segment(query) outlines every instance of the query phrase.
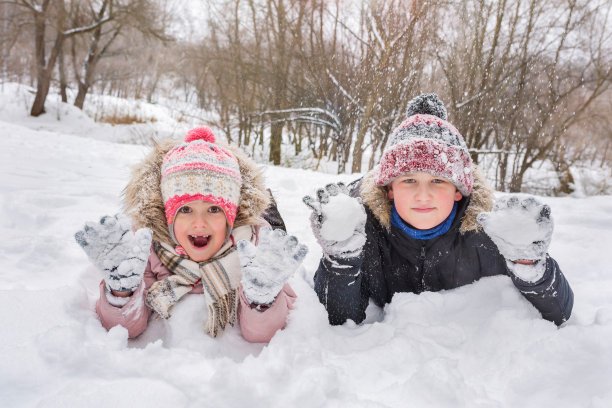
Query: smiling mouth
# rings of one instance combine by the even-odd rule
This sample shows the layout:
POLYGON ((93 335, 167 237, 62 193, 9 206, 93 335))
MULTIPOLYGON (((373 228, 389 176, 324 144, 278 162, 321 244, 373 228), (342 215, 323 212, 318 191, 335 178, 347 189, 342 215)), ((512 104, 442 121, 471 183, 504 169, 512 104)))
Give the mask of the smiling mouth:
POLYGON ((189 239, 192 245, 196 248, 201 248, 205 247, 208 243, 210 238, 210 235, 207 236, 189 235, 189 239))
POLYGON ((417 212, 424 213, 429 212, 434 210, 434 208, 413 208, 413 210, 417 212))

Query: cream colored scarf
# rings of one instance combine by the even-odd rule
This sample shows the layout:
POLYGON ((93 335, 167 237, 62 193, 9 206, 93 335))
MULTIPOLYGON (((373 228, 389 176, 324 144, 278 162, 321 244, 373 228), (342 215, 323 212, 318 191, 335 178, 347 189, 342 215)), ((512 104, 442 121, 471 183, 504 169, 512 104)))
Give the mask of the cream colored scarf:
POLYGON ((242 276, 240 263, 236 248, 232 243, 241 240, 253 241, 255 237, 253 226, 241 226, 232 230, 233 240, 228 239, 217 253, 207 261, 198 263, 176 253, 175 249, 164 243, 156 243, 154 247, 156 253, 163 264, 174 274, 153 284, 146 295, 146 304, 161 316, 166 319, 170 317, 170 309, 186 294, 191 291, 194 286, 201 281, 204 289, 205 302, 208 309, 208 319, 205 331, 214 338, 225 329, 227 324, 234 325, 236 321, 238 298, 237 290, 242 276))

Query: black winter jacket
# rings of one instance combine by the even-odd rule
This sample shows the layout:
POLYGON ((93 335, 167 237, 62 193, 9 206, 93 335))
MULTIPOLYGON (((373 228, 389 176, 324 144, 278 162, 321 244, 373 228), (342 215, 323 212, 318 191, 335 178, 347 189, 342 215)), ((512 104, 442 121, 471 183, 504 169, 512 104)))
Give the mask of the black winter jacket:
POLYGON ((370 297, 380 308, 391 301, 394 294, 398 292, 420 293, 424 291, 436 291, 455 288, 474 282, 484 276, 508 275, 521 293, 539 310, 543 317, 559 325, 569 318, 573 304, 573 292, 554 259, 547 257, 545 274, 538 282, 530 283, 520 280, 508 270, 505 260, 489 237, 477 228, 474 218, 478 211, 488 209, 493 202, 482 204, 483 198, 492 200, 492 194, 483 187, 475 190, 476 196, 464 197, 459 203, 457 214, 449 231, 443 235, 427 240, 420 240, 409 237, 396 227, 392 225, 384 214, 390 207, 383 208, 374 201, 381 200, 382 191, 375 192, 376 200, 371 199, 373 185, 366 175, 365 181, 353 187, 351 195, 363 196, 367 214, 366 229, 367 241, 360 256, 352 259, 322 258, 315 276, 315 290, 326 309, 331 324, 343 324, 348 318, 358 323, 364 321, 366 308, 370 297), (465 231, 465 224, 470 224, 474 227, 465 231), (473 200, 481 202, 472 205, 473 200))

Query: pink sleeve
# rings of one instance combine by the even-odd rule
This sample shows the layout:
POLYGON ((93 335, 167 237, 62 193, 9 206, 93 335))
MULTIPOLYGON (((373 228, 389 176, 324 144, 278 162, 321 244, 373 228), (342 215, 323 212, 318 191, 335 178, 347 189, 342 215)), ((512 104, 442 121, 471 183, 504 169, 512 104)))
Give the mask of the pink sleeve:
POLYGON ((109 330, 113 327, 119 325, 125 327, 128 331, 129 338, 133 338, 141 334, 146 328, 148 324, 148 320, 152 312, 145 304, 145 295, 152 284, 156 281, 166 277, 171 273, 161 264, 162 263, 152 250, 143 277, 143 281, 127 303, 121 307, 114 306, 110 304, 106 297, 105 281, 100 282, 100 296, 96 305, 96 311, 101 321, 103 327, 109 330))
POLYGON ((144 300, 146 291, 144 281, 131 297, 127 304, 121 307, 114 306, 109 303, 106 297, 105 281, 100 282, 100 296, 96 305, 96 311, 101 321, 103 327, 109 330, 113 327, 119 325, 125 327, 128 331, 129 338, 133 338, 139 335, 146 329, 151 311, 145 304, 144 300))
POLYGON ((241 331, 244 338, 250 342, 269 342, 276 332, 276 331, 285 328, 287 317, 297 297, 295 293, 289 285, 285 284, 283 288, 269 308, 264 311, 258 311, 251 308, 244 294, 241 285, 239 289, 240 298, 239 305, 239 322, 241 331))

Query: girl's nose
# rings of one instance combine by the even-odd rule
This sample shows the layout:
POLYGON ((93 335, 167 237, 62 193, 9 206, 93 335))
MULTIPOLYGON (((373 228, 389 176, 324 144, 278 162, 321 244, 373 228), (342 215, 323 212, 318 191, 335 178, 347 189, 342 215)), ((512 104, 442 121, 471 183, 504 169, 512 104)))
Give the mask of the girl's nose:
POLYGON ((196 213, 194 216, 193 223, 193 227, 198 228, 203 228, 207 226, 207 222, 205 213, 196 213))

